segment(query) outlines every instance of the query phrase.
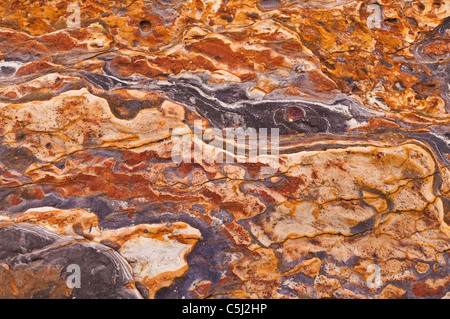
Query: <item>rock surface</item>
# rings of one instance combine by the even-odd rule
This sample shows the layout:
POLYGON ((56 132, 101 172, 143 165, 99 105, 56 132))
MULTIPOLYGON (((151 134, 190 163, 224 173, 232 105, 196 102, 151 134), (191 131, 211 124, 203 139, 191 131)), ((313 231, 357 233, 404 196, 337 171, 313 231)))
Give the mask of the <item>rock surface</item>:
POLYGON ((0 10, 0 298, 448 298, 450 287, 450 6, 447 1, 259 0, 111 1, 85 0, 74 6, 65 1, 22 1, 8 1, 0 10), (68 286, 70 265, 80 267, 81 287, 68 286), (259 142, 257 152, 252 154, 252 135, 254 131, 259 142))

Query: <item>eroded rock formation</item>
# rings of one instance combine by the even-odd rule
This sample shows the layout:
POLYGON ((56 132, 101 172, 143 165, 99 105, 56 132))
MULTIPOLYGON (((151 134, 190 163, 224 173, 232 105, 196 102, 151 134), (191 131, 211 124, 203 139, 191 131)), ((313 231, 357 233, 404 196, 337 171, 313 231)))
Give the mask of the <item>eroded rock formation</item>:
POLYGON ((112 1, 88 0, 78 3, 79 26, 67 1, 7 1, 0 11, 0 298, 449 298, 450 262, 450 6, 441 0, 406 1, 337 1, 261 0, 112 1), (81 288, 67 286, 68 265, 80 266, 81 288), (269 140, 251 155, 251 138, 245 134, 255 131, 260 141, 267 136, 269 140), (226 135, 229 130, 244 132, 244 140, 226 135), (173 158, 180 145, 185 151, 181 161, 173 158), (378 267, 380 282, 373 286, 374 267, 378 267), (266 150, 276 141, 277 149, 266 150))

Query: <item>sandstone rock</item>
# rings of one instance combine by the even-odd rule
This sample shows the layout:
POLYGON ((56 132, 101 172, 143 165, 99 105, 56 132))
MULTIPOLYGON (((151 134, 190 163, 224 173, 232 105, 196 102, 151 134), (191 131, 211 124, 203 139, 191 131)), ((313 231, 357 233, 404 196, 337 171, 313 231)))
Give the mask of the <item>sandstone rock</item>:
POLYGON ((0 8, 0 298, 443 298, 448 298, 450 231, 450 66, 450 25, 448 3, 432 0, 410 1, 292 0, 226 1, 196 0, 174 1, 125 0, 118 2, 86 0, 71 8, 66 1, 14 1, 0 8), (81 288, 71 288, 66 284, 71 263, 81 266, 81 288))

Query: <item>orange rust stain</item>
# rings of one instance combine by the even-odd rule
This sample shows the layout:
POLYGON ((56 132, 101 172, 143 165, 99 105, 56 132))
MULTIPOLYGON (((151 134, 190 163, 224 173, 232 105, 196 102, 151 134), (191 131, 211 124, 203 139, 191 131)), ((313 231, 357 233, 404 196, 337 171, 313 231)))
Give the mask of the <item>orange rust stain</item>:
POLYGON ((23 199, 15 195, 14 195, 9 198, 9 204, 13 206, 16 206, 22 203, 23 201, 23 199))
POLYGON ((431 296, 429 297, 442 295, 443 291, 444 291, 444 287, 440 286, 441 287, 431 287, 425 283, 418 283, 413 286, 413 287, 412 291, 415 296, 420 297, 431 296))
POLYGON ((53 52, 56 51, 67 51, 78 48, 84 49, 88 46, 84 43, 80 44, 74 39, 65 32, 58 32, 53 34, 43 35, 37 39, 39 42, 44 44, 47 48, 53 52))
POLYGON ((41 72, 45 70, 50 69, 53 67, 50 63, 49 65, 50 58, 45 58, 43 59, 38 61, 34 61, 18 69, 16 73, 16 76, 22 76, 41 72))
POLYGON ((423 54, 428 57, 433 58, 443 56, 450 53, 450 39, 438 39, 426 45, 423 49, 423 54))
POLYGON ((188 47, 194 52, 206 54, 207 56, 211 57, 219 62, 226 64, 229 68, 242 68, 249 69, 253 70, 253 64, 249 62, 247 58, 244 54, 237 52, 233 51, 230 46, 220 39, 212 38, 188 44, 188 47))
POLYGON ((11 276, 10 283, 10 285, 13 290, 14 295, 20 294, 19 293, 19 291, 16 285, 15 284, 14 280, 11 276))

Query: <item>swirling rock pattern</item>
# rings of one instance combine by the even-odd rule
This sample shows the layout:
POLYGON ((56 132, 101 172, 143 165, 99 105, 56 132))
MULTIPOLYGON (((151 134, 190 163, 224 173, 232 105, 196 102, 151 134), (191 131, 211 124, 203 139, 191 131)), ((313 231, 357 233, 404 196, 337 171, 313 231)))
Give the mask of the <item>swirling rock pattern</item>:
POLYGON ((88 0, 78 3, 80 25, 73 27, 69 1, 7 1, 0 9, 0 298, 450 298, 450 5, 442 0, 387 1, 216 0, 154 1, 132 0, 110 1, 88 0), (230 130, 256 130, 259 136, 279 132, 278 149, 249 160, 250 154, 238 152, 252 143, 247 139, 240 140, 224 134, 230 130), (67 286, 69 264, 81 267, 81 287, 67 286), (182 161, 174 160, 173 153, 182 143, 187 151, 182 161), (373 285, 374 264, 380 281, 373 285))

